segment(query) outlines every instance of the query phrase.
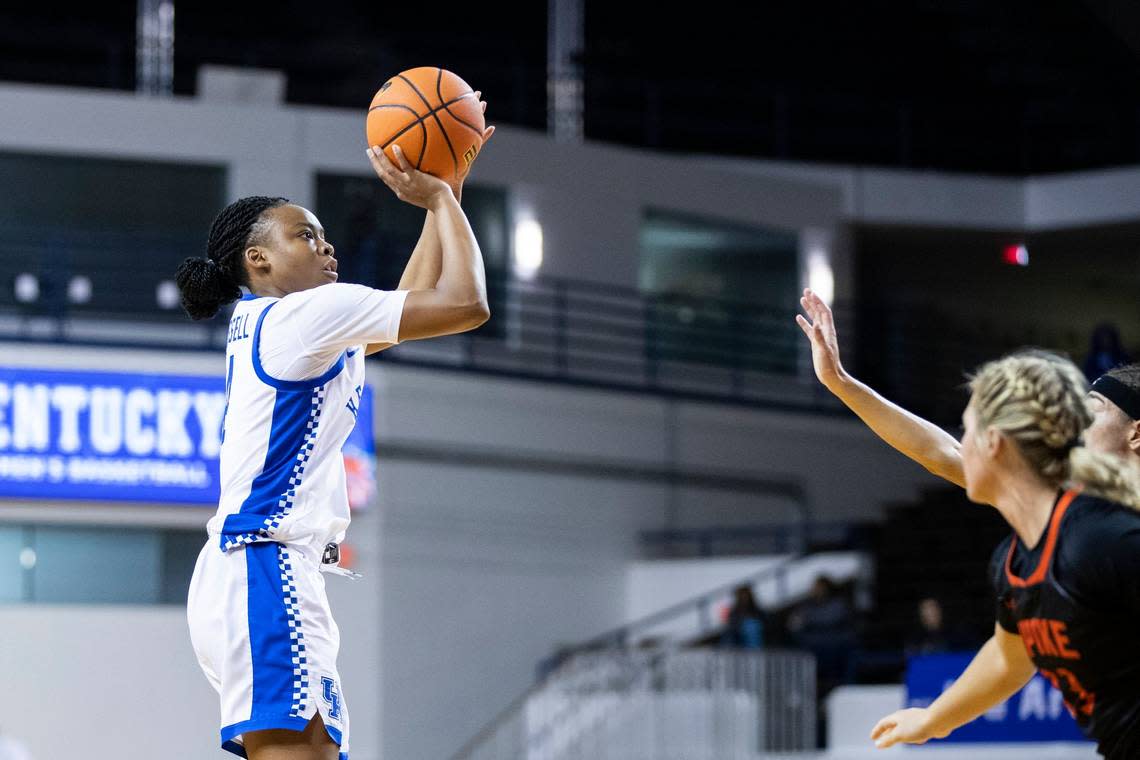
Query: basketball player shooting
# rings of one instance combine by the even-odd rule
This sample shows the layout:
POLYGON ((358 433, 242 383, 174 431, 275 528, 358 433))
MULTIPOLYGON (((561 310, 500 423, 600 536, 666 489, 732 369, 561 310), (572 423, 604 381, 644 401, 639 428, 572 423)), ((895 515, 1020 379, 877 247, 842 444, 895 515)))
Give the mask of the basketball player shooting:
MULTIPOLYGON (((366 151, 373 170, 399 199, 426 210, 423 231, 394 292, 337 282, 337 256, 315 214, 280 197, 245 197, 227 206, 212 223, 205 258, 188 258, 176 273, 183 307, 194 320, 213 317, 222 306, 239 300, 230 321, 226 353, 226 409, 223 421, 220 503, 195 567, 188 598, 188 618, 193 647, 207 679, 221 696, 221 748, 253 760, 348 760, 350 718, 336 663, 340 637, 325 593, 322 572, 334 571, 350 517, 341 449, 355 423, 365 376, 364 356, 405 341, 460 333, 476 328, 490 317, 480 248, 460 205, 464 174, 445 181, 411 167, 398 145, 392 148, 396 164, 376 145, 366 151)), ((484 143, 495 130, 489 126, 481 136, 484 143)))

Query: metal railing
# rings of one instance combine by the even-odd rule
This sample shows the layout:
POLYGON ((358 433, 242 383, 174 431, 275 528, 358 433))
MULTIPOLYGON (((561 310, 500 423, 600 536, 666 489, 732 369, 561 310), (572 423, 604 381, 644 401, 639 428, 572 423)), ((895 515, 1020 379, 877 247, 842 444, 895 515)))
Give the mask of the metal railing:
POLYGON ((660 650, 644 651, 609 651, 577 655, 516 701, 502 717, 457 752, 451 760, 758 760, 770 753, 806 750, 815 745, 815 663, 810 654, 780 651, 660 650))
POLYGON ((797 553, 761 570, 727 584, 722 585, 596 636, 562 651, 558 656, 563 659, 580 654, 607 648, 623 649, 661 624, 675 619, 682 615, 696 613, 698 620, 698 636, 703 636, 713 630, 712 609, 714 603, 732 593, 735 588, 744 585, 751 586, 770 581, 775 583, 778 596, 782 601, 788 597, 787 582, 788 573, 794 565, 806 555, 797 553))
MULTIPOLYGON (((729 719, 728 734, 736 741, 753 735, 751 754, 715 754, 708 757, 755 757, 760 750, 774 750, 790 744, 804 725, 812 726, 809 740, 800 749, 814 746, 814 659, 807 666, 799 658, 810 656, 777 651, 753 652, 679 650, 673 642, 654 650, 641 645, 642 637, 682 617, 696 615, 698 637, 714 629, 712 606, 740 585, 774 582, 780 598, 787 598, 787 573, 801 556, 795 555, 730 584, 723 585, 562 650, 539 664, 539 680, 498 714, 455 755, 454 760, 482 758, 543 758, 552 745, 566 751, 567 731, 576 725, 573 746, 580 748, 590 742, 610 741, 592 730, 577 731, 597 714, 610 715, 607 705, 639 717, 642 734, 659 736, 644 725, 685 702, 696 715, 720 716, 709 721, 729 719), (647 696, 637 690, 654 673, 668 667, 665 662, 690 663, 701 657, 708 673, 720 673, 707 679, 708 684, 739 683, 724 675, 727 667, 735 678, 752 667, 763 676, 746 682, 755 687, 742 693, 695 696, 679 689, 671 696, 647 696), (754 696, 760 685, 767 689, 768 679, 783 679, 790 672, 802 677, 804 667, 811 671, 806 687, 798 679, 792 688, 781 682, 775 689, 787 688, 790 695, 812 694, 808 702, 795 704, 809 713, 789 720, 776 714, 788 708, 780 695, 766 691, 754 696), (754 729, 739 722, 736 703, 742 701, 769 710, 754 729)), ((699 721, 704 741, 712 747, 724 737, 699 721)), ((565 758, 607 757, 607 754, 565 754, 565 758)), ((690 747, 686 758, 705 757, 690 747)), ((650 752, 645 758, 670 757, 650 752)), ((590 752, 603 752, 591 743, 590 752)), ((613 757, 639 757, 617 753, 613 757)))
MULTIPOLYGON (((807 344, 793 320, 795 310, 735 300, 640 292, 635 289, 562 278, 515 279, 504 271, 489 271, 487 280, 493 318, 478 330, 458 336, 406 343, 378 355, 383 361, 431 367, 803 411, 834 412, 841 406, 814 378, 807 344)), ((197 255, 197 241, 162 236, 38 231, 10 235, 0 246, 0 339, 214 351, 224 346, 226 314, 202 323, 191 323, 174 303, 160 304, 159 293, 170 296, 174 269, 184 255, 197 255), (20 275, 32 276, 36 286, 16 297, 20 275), (74 288, 77 277, 87 281, 84 287, 74 288)), ((958 388, 964 371, 1022 344, 1073 348, 1074 336, 1044 335, 1030 326, 965 324, 928 309, 840 304, 836 308, 846 365, 890 398, 937 421, 952 422, 960 413, 965 399, 958 388)))
MULTIPOLYGON (((835 408, 827 394, 805 380, 806 352, 790 309, 770 308, 740 301, 642 293, 635 289, 562 278, 516 279, 505 271, 487 272, 492 319, 479 330, 458 336, 405 343, 380 355, 384 361, 640 391, 808 409, 835 408)), ((174 269, 185 255, 199 255, 195 241, 163 236, 17 230, 0 247, 0 339, 141 347, 210 350, 224 347, 226 314, 206 322, 192 323, 170 299, 174 269)))
POLYGON ((742 555, 763 555, 801 553, 811 546, 817 549, 821 545, 851 549, 866 541, 867 523, 847 521, 829 521, 809 520, 804 516, 798 520, 789 520, 782 524, 772 525, 729 525, 682 529, 643 530, 640 535, 643 556, 650 558, 704 557, 729 554, 742 555))

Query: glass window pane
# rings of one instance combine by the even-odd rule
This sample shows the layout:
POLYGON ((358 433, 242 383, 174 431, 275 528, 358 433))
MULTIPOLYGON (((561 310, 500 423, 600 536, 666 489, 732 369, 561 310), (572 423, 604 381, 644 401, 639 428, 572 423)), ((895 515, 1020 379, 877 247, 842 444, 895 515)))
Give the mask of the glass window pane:
POLYGON ((52 527, 36 527, 34 542, 36 557, 33 585, 33 598, 36 602, 59 603, 155 603, 159 596, 162 544, 159 534, 149 531, 52 527))
POLYGON ((138 314, 185 319, 176 309, 161 310, 157 303, 156 288, 160 282, 172 279, 176 268, 185 257, 201 255, 206 232, 226 199, 226 169, 221 166, 0 152, 0 237, 0 308, 15 308, 24 313, 61 313, 138 314), (12 283, 21 274, 32 274, 38 281, 38 295, 29 303, 17 301, 12 283))
POLYGON ((184 605, 186 603, 190 581, 198 556, 207 538, 204 531, 165 531, 162 536, 163 548, 161 578, 160 603, 184 605))
MULTIPOLYGON (((394 288, 423 227, 425 211, 396 199, 389 189, 373 177, 320 173, 317 177, 317 213, 332 242, 338 247, 339 270, 346 273, 344 280, 385 288, 394 288)), ((508 191, 504 188, 468 183, 463 189, 463 206, 478 240, 488 269, 506 268, 509 243, 508 226, 508 191)))
POLYGON ((641 290, 650 296, 649 352, 658 360, 717 365, 780 374, 796 373, 798 329, 791 317, 798 297, 798 234, 793 231, 744 225, 668 211, 649 210, 643 215, 640 238, 641 255, 639 277, 641 290))
POLYGON ((21 601, 23 586, 23 579, 24 571, 20 563, 20 555, 24 545, 24 530, 22 526, 0 526, 0 603, 11 603, 21 601))

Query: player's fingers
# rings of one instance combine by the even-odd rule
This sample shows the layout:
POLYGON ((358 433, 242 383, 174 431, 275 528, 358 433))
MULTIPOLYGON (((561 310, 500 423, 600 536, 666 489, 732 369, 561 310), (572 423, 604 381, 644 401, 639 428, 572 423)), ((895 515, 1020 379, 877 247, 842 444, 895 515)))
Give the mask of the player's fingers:
POLYGON ((487 106, 487 102, 483 101, 481 101, 481 109, 484 114, 486 113, 487 106))
POLYGON ((397 174, 394 169, 384 156, 373 151, 369 151, 369 158, 372 165, 379 178, 386 184, 391 186, 393 179, 397 174))
POLYGON ((812 294, 812 298, 821 314, 827 317, 831 317, 831 308, 819 295, 813 291, 812 294))
POLYGON ((876 740, 882 735, 896 724, 893 714, 879 720, 872 729, 870 735, 870 739, 876 740))
POLYGON ((412 167, 405 158, 402 148, 397 144, 393 144, 393 151, 396 156, 398 169, 403 173, 408 174, 412 167))
POLYGON ((829 330, 834 330, 833 314, 829 306, 817 294, 813 292, 812 296, 815 303, 815 307, 819 317, 819 321, 829 330))
POLYGON ((819 321, 819 312, 810 290, 807 290, 801 299, 801 303, 806 313, 813 323, 819 321))
POLYGON ((812 325, 802 315, 796 314, 796 322, 809 339, 813 339, 814 334, 812 325))
POLYGON ((830 309, 825 306, 821 311, 820 316, 820 324, 829 334, 834 335, 836 334, 836 330, 833 315, 830 309))
POLYGON ((379 146, 374 146, 372 150, 373 154, 374 165, 378 166, 385 175, 390 177, 398 173, 398 171, 386 154, 379 146))
POLYGON ((388 176, 382 176, 381 179, 384 184, 391 190, 399 196, 402 191, 402 187, 394 181, 388 176))
POLYGON ((394 168, 389 160, 381 154, 375 158, 375 164, 378 168, 377 171, 382 181, 395 191, 399 186, 399 180, 403 175, 394 168))
POLYGON ((488 126, 485 130, 483 134, 483 143, 484 145, 488 142, 495 132, 496 127, 492 126, 488 126))
POLYGON ((374 169, 380 174, 383 175, 385 169, 378 159, 376 152, 377 148, 374 146, 366 149, 366 155, 374 169))
POLYGON ((805 296, 815 309, 819 309, 822 305, 822 301, 814 290, 808 289, 808 290, 805 296))

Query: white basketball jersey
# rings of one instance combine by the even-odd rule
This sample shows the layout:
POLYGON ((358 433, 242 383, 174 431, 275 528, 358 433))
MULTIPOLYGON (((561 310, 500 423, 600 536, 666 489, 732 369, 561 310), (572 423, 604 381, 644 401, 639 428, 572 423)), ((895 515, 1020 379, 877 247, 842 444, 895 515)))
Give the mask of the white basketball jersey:
POLYGON ((364 348, 369 343, 396 343, 406 291, 385 292, 357 285, 331 284, 277 298, 246 296, 233 310, 227 344, 227 404, 223 422, 220 462, 221 492, 218 512, 206 526, 224 552, 259 540, 322 546, 329 541, 341 541, 350 520, 342 447, 356 422, 364 380, 364 348))

